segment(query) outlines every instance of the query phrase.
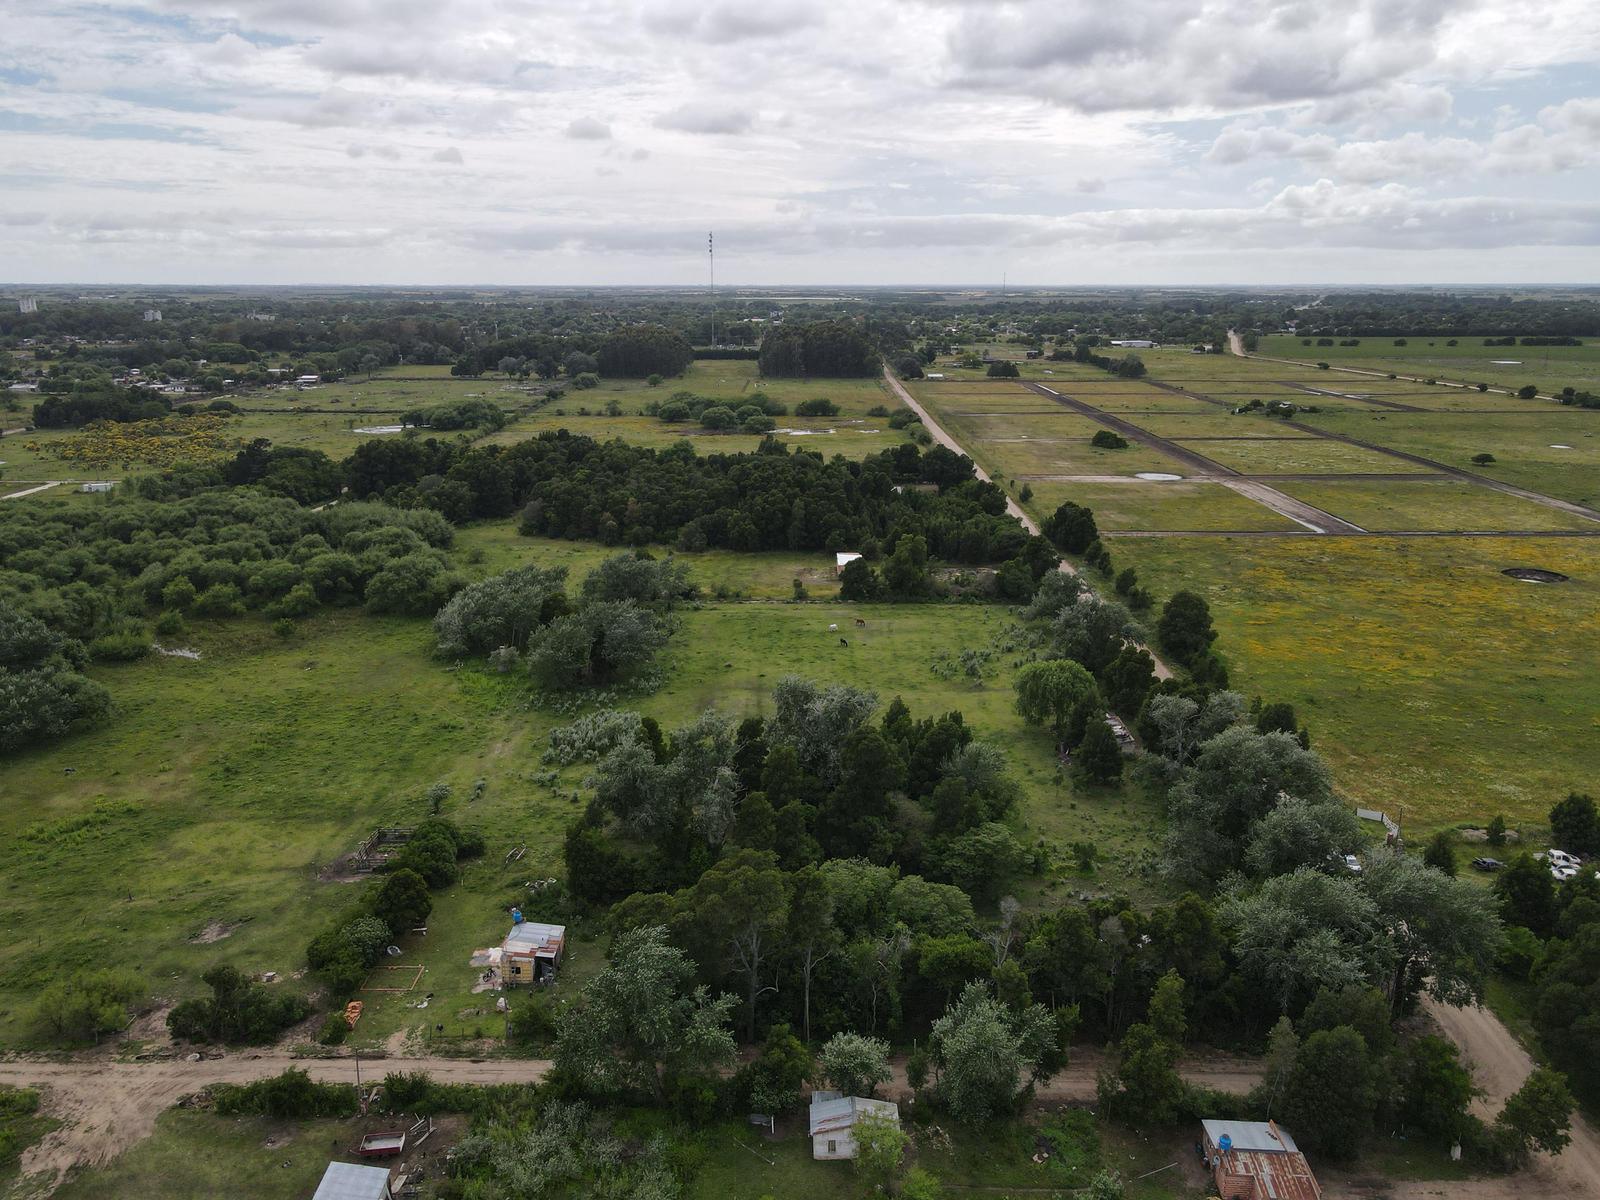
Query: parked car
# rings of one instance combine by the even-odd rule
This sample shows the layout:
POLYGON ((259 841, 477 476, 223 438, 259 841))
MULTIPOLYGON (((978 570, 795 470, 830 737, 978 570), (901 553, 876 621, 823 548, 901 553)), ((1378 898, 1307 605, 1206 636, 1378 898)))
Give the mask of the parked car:
POLYGON ((1561 882, 1574 878, 1578 873, 1578 868, 1574 866, 1565 866, 1557 864, 1551 864, 1550 871, 1554 879, 1561 882))
POLYGON ((1568 867, 1576 867, 1581 865, 1581 859, 1563 850, 1551 849, 1546 854, 1553 865, 1568 867))
POLYGON ((1472 860, 1472 866, 1483 871, 1495 871, 1501 869, 1504 865, 1500 860, 1490 857, 1479 857, 1472 860))
POLYGON ((1352 854, 1346 854, 1342 857, 1345 868, 1352 873, 1357 874, 1362 873, 1363 869, 1362 865, 1356 855, 1352 854))

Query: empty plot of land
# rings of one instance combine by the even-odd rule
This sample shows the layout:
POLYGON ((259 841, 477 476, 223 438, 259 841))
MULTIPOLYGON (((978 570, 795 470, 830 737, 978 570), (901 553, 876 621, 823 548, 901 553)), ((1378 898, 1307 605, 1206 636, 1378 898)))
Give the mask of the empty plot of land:
POLYGON ((1509 817, 1541 820, 1553 801, 1600 778, 1600 739, 1573 735, 1593 726, 1600 690, 1600 540, 1550 538, 1458 538, 1412 539, 1315 537, 1238 541, 1216 538, 1118 539, 1115 556, 1167 592, 1190 587, 1207 597, 1220 633, 1218 645, 1248 690, 1294 703, 1350 798, 1381 808, 1403 797, 1407 816, 1422 828, 1505 812, 1509 817), (1503 567, 1539 566, 1572 576, 1568 584, 1519 583, 1500 574, 1503 567))
POLYGON ((1249 499, 1220 482, 1152 482, 1131 480, 1117 483, 1032 483, 1033 499, 1029 506, 1039 518, 1048 517, 1061 503, 1069 500, 1093 508, 1098 526, 1107 532, 1163 530, 1196 531, 1304 531, 1304 526, 1249 499))
POLYGON ((1160 436, 1175 440, 1248 438, 1255 439, 1300 439, 1316 435, 1288 426, 1281 421, 1256 414, 1233 414, 1215 410, 1205 413, 1161 414, 1120 414, 1142 427, 1160 436))
POLYGON ((1246 440, 1196 439, 1183 442, 1185 446, 1243 474, 1256 475, 1316 473, 1428 473, 1428 468, 1389 455, 1326 439, 1294 440, 1246 440))
POLYGON ((1331 432, 1381 444, 1589 506, 1600 504, 1600 412, 1555 408, 1532 416, 1515 413, 1391 414, 1379 419, 1341 414, 1319 414, 1305 417, 1305 423, 1331 432), (1483 467, 1472 463, 1473 456, 1490 452, 1496 461, 1483 467))
POLYGON ((1079 388, 1047 384, 1063 394, 1109 412, 1194 413, 1208 413, 1220 411, 1218 406, 1198 397, 1185 395, 1165 389, 1143 387, 1137 390, 1125 390, 1109 391, 1096 388, 1079 388))
POLYGON ((1279 490, 1371 531, 1466 531, 1477 532, 1586 530, 1600 533, 1600 524, 1535 502, 1456 479, 1438 478, 1377 482, 1354 481, 1281 482, 1279 490))

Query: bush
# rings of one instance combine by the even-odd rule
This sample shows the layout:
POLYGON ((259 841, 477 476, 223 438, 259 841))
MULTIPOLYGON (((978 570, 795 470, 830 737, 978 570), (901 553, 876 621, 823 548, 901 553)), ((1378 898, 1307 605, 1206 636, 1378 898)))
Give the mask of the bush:
POLYGON ((797 416, 806 417, 830 417, 837 416, 840 411, 838 404, 827 398, 819 397, 801 401, 796 407, 795 412, 797 416))
POLYGON ((37 996, 29 1023, 37 1037, 51 1044, 65 1046, 85 1043, 126 1027, 131 1016, 131 1009, 143 1000, 145 993, 143 981, 131 973, 109 969, 79 973, 46 986, 37 996))
POLYGON ((154 629, 157 636, 170 637, 182 636, 186 631, 187 626, 181 613, 174 610, 168 610, 161 613, 154 623, 154 629))
POLYGON ((1101 429, 1095 433, 1091 440, 1093 447, 1116 450, 1128 448, 1128 442, 1120 435, 1110 429, 1101 429))
POLYGON ((168 1015, 168 1026, 174 1038, 195 1042, 219 1042, 227 1044, 265 1044, 310 1014, 311 1007, 304 997, 297 994, 262 987, 231 966, 220 965, 206 972, 202 979, 213 989, 211 998, 187 1000, 176 1006, 168 1015))
MULTIPOLYGON (((198 595, 194 602, 194 611, 200 615, 210 617, 230 617, 242 614, 245 608, 240 590, 232 583, 218 583, 212 585, 198 595)), ((163 598, 168 604, 174 604, 173 599, 164 593, 163 598)))
POLYGON ((96 637, 89 647, 90 656, 97 661, 120 662, 136 661, 148 655, 151 648, 149 639, 141 630, 128 629, 96 637))
POLYGON ((286 1119, 337 1118, 355 1116, 358 1109, 358 1097, 354 1085, 312 1082, 307 1071, 291 1067, 278 1076, 243 1085, 215 1084, 211 1090, 216 1112, 220 1115, 252 1115, 286 1119))
POLYGON ((555 1038, 557 1027, 555 1018, 548 1005, 541 999, 530 996, 512 1007, 509 1020, 510 1039, 513 1043, 524 1046, 549 1043, 555 1038))
POLYGON ((342 1044, 350 1032, 348 1023, 342 1013, 329 1013, 324 1019, 317 1038, 319 1044, 326 1046, 337 1046, 342 1044))

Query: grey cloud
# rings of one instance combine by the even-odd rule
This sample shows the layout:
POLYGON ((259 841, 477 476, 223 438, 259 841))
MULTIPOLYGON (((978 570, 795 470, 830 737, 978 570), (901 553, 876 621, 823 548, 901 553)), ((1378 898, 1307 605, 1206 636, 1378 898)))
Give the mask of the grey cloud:
POLYGON ((593 117, 581 117, 573 120, 568 124, 564 132, 566 137, 579 140, 609 140, 612 135, 610 125, 593 117))
POLYGON ((460 150, 453 146, 434 151, 429 160, 435 162, 459 165, 464 161, 460 150))
POLYGON ((699 134, 734 135, 748 132, 754 120, 750 113, 739 109, 701 102, 683 105, 657 117, 654 123, 658 128, 699 134))
POLYGON ((969 11, 953 26, 947 49, 955 71, 951 84, 1037 95, 1085 112, 1195 108, 1229 109, 1264 104, 1284 104, 1348 96, 1387 84, 1433 61, 1449 5, 1428 0, 1359 0, 1347 5, 1280 4, 1275 0, 1230 0, 1201 9, 1185 0, 1146 0, 1109 9, 1082 0, 1029 0, 997 10, 969 11))
POLYGON ((820 5, 790 2, 784 3, 751 3, 746 0, 725 0, 721 3, 672 1, 658 4, 647 11, 644 18, 646 26, 655 32, 691 38, 714 44, 721 44, 776 37, 820 24, 823 18, 820 5))

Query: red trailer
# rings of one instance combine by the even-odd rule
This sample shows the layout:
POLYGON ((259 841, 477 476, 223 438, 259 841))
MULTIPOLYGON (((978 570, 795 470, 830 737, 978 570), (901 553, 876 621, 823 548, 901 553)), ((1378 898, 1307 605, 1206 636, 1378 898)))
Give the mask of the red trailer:
POLYGON ((356 1151, 359 1156, 368 1158, 391 1157, 403 1153, 409 1136, 403 1131, 369 1133, 364 1136, 356 1151))

